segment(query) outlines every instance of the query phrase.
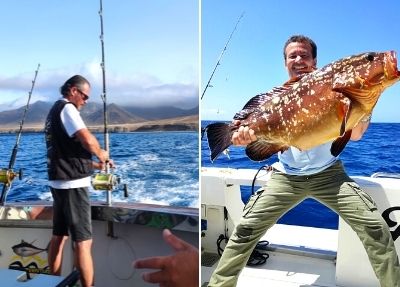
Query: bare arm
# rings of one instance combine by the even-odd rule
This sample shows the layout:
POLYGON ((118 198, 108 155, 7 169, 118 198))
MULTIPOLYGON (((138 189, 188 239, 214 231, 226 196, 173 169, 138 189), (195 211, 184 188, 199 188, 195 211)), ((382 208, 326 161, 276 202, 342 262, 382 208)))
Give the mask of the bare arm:
POLYGON ((84 128, 78 131, 74 134, 81 143, 85 149, 94 155, 98 158, 100 162, 104 162, 108 161, 109 157, 109 156, 108 152, 102 149, 101 148, 99 143, 92 133, 88 130, 88 129, 84 128))

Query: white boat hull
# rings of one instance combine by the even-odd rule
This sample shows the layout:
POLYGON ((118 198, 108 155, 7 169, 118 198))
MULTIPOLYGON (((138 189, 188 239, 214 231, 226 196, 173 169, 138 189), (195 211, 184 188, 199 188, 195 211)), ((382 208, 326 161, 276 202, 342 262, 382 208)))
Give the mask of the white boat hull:
MULTIPOLYGON (((162 230, 167 227, 175 234, 184 240, 196 246, 199 244, 198 223, 198 210, 194 208, 184 208, 143 204, 115 204, 111 207, 100 204, 93 204, 92 208, 93 226, 93 247, 92 251, 95 270, 95 286, 104 287, 116 286, 120 287, 143 286, 155 286, 145 282, 140 278, 144 270, 135 270, 132 266, 133 261, 143 257, 170 255, 173 251, 162 238, 162 230)), ((51 218, 52 210, 51 206, 41 205, 33 205, 29 203, 0 207, 0 269, 7 270, 12 263, 17 266, 28 267, 32 273, 48 273, 47 251, 41 249, 46 249, 50 240, 52 223, 51 218), (21 256, 16 253, 29 253, 30 249, 17 248, 26 242, 41 250, 31 256, 21 256)), ((65 249, 61 276, 65 277, 73 271, 73 247, 69 240, 65 249)), ((44 285, 35 285, 38 280, 34 275, 27 286, 46 286, 44 285)))
MULTIPOLYGON (((339 230, 333 230, 276 224, 263 236, 262 240, 268 240, 270 244, 269 253, 270 257, 264 265, 257 267, 245 267, 239 277, 238 286, 327 286, 358 287, 380 287, 378 283, 361 242, 352 230, 340 219, 339 230)), ((257 170, 220 168, 202 168, 201 175, 201 236, 202 256, 207 257, 218 252, 216 242, 221 234, 229 237, 241 215, 244 205, 241 199, 240 185, 250 186, 257 170)), ((381 213, 391 208, 390 219, 394 221, 397 226, 392 227, 392 231, 399 227, 400 217, 400 205, 400 179, 387 178, 353 177, 367 193, 374 198, 381 213)), ((211 266, 202 264, 202 284, 208 281, 218 262, 213 262, 211 266)), ((260 186, 268 182, 269 174, 263 171, 259 175, 255 182, 255 186, 260 186)), ((396 251, 400 254, 400 238, 395 238, 396 251)))

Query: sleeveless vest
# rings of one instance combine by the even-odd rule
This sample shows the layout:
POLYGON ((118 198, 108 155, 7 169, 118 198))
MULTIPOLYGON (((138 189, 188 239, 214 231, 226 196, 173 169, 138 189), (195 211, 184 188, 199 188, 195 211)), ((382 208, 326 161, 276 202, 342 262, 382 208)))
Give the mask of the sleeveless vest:
POLYGON ((62 110, 66 104, 73 104, 62 100, 58 100, 51 109, 47 117, 45 125, 45 132, 47 151, 47 167, 49 180, 71 180, 83 178, 92 175, 92 156, 90 152, 85 149, 76 137, 69 137, 63 126, 60 115, 62 110))

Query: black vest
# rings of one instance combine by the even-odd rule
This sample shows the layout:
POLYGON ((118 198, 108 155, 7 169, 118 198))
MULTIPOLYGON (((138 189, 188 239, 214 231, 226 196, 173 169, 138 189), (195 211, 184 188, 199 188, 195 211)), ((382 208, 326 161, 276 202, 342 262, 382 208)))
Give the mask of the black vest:
POLYGON ((66 104, 73 104, 60 99, 52 107, 47 117, 45 125, 45 131, 47 151, 47 167, 49 180, 70 180, 83 178, 92 174, 92 156, 90 152, 85 149, 76 137, 69 137, 62 123, 60 116, 62 110, 66 104))

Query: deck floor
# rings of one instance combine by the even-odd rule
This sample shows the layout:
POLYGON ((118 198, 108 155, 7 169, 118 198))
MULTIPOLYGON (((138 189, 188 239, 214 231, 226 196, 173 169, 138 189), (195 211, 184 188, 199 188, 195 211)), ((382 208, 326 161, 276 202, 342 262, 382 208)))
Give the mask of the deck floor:
MULTIPOLYGON (((287 254, 278 252, 267 252, 270 256, 264 265, 257 267, 245 267, 240 275, 237 287, 260 286, 287 287, 325 286, 323 287, 336 287, 335 280, 335 266, 334 261, 330 260, 287 254)), ((201 270, 202 286, 206 282, 208 282, 211 275, 217 264, 212 267, 206 267, 202 266, 201 270)))
MULTIPOLYGON (((298 255, 277 251, 267 251, 269 257, 266 263, 257 267, 245 267, 240 275, 237 287, 259 286, 288 287, 302 287, 313 286, 336 287, 335 280, 336 269, 334 256, 327 256, 327 258, 321 258, 299 254, 298 255)), ((323 250, 335 254, 337 247, 337 230, 330 230, 314 228, 282 225, 277 224, 273 227, 263 236, 262 240, 268 240, 272 245, 281 246, 287 246, 297 248, 304 248, 308 250, 323 250)), ((205 286, 217 264, 216 262, 212 267, 201 266, 201 287, 205 286)))

